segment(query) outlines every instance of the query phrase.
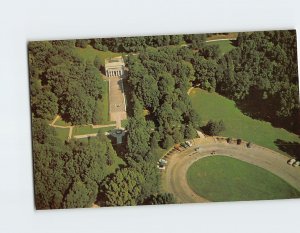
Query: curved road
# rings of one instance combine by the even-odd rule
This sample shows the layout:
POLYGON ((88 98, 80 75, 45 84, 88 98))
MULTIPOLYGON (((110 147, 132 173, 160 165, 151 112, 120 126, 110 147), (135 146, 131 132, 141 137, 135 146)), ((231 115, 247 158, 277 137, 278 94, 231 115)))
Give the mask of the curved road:
POLYGON ((206 138, 201 140, 197 139, 196 145, 181 152, 167 156, 168 164, 165 172, 163 175, 163 184, 166 191, 174 194, 178 203, 189 203, 210 202, 197 194, 189 187, 186 176, 187 171, 191 164, 200 159, 210 155, 211 151, 216 151, 216 154, 225 155, 256 165, 265 169, 280 177, 300 191, 300 168, 291 166, 287 164, 287 157, 269 149, 254 145, 248 149, 244 143, 242 145, 230 144, 226 142, 219 142, 212 138, 206 138), (202 151, 196 153, 195 149, 200 146, 202 151))

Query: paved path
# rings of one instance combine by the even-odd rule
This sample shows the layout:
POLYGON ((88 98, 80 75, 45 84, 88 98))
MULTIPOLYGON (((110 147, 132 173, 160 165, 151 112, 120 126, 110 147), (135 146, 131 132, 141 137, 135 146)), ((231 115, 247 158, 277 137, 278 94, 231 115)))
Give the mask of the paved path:
POLYGON ((72 137, 72 134, 74 126, 70 126, 68 138, 69 141, 72 137))
POLYGON ((232 40, 236 40, 235 36, 234 38, 229 38, 223 39, 225 38, 221 39, 218 39, 206 40, 206 43, 218 41, 225 41, 232 40))
POLYGON ((76 139, 79 139, 91 137, 96 137, 97 135, 97 133, 92 133, 94 134, 90 134, 78 135, 72 136, 76 139))
POLYGON ((121 121, 127 118, 126 109, 126 102, 124 92, 123 82, 122 78, 118 77, 110 77, 109 84, 109 104, 110 120, 112 121, 116 121, 116 128, 121 128, 121 121))
POLYGON ((114 126, 116 126, 115 122, 114 124, 100 125, 92 125, 91 123, 92 128, 104 128, 114 126))
POLYGON ((168 157, 168 165, 165 172, 162 176, 165 191, 173 193, 176 197, 179 203, 190 203, 209 202, 204 198, 199 196, 190 188, 187 182, 186 174, 189 167, 196 161, 207 156, 210 156, 211 151, 216 151, 216 154, 229 156, 263 168, 280 177, 300 191, 300 167, 293 167, 287 164, 287 157, 269 149, 268 149, 255 145, 248 149, 245 144, 242 145, 230 144, 223 142, 216 142, 216 140, 211 138, 198 139, 196 145, 182 152, 176 153, 168 157), (194 149, 199 146, 201 147, 201 151, 197 153, 194 149))
MULTIPOLYGON (((72 139, 72 138, 73 130, 75 126, 65 126, 55 125, 56 122, 60 117, 58 114, 54 119, 49 125, 52 127, 57 128, 69 129, 68 140, 72 139)), ((94 134, 89 134, 79 135, 73 136, 76 139, 86 138, 89 137, 93 137, 97 136, 97 133, 92 133, 94 134)), ((114 124, 99 125, 87 124, 91 126, 93 127, 91 128, 104 128, 109 127, 116 126, 115 122, 114 124)))
POLYGON ((61 116, 57 115, 56 116, 53 121, 52 121, 50 125, 53 126, 55 123, 60 117, 61 116))

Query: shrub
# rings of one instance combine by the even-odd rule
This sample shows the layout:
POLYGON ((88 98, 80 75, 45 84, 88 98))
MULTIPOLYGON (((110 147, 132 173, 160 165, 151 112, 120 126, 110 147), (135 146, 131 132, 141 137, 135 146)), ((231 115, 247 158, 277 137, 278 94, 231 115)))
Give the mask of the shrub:
POLYGON ((242 143, 242 139, 237 139, 237 145, 240 145, 242 143))

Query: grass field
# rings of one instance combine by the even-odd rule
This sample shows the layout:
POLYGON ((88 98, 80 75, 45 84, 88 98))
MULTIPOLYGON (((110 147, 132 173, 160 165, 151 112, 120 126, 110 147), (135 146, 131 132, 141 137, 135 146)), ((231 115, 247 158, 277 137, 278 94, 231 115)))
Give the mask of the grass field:
POLYGON ((54 125, 63 126, 71 126, 71 123, 68 123, 63 120, 59 117, 59 118, 55 123, 54 125))
POLYGON ((300 192, 280 178, 264 169, 242 161, 225 156, 215 155, 217 156, 203 158, 192 164, 187 173, 187 179, 190 186, 197 194, 211 201, 231 201, 254 200, 285 199, 292 198, 300 198, 300 192))
POLYGON ((109 115, 109 86, 108 81, 105 81, 104 83, 105 87, 105 91, 103 96, 101 100, 98 100, 97 106, 100 110, 101 116, 101 120, 100 124, 107 124, 116 123, 111 121, 110 122, 109 115))
POLYGON ((228 99, 216 93, 212 93, 196 88, 191 91, 190 95, 193 107, 199 114, 202 120, 202 125, 206 124, 208 120, 224 120, 226 130, 220 134, 223 136, 238 138, 253 142, 257 144, 283 153, 283 152, 279 150, 275 143, 276 139, 280 139, 287 142, 296 142, 300 143, 300 139, 298 135, 291 133, 284 129, 274 127, 268 122, 256 120, 245 115, 235 106, 235 102, 228 99))
POLYGON ((54 128, 56 132, 58 138, 62 140, 63 141, 64 141, 68 139, 69 132, 69 128, 54 128))
POLYGON ((233 33, 219 34, 209 34, 207 37, 208 42, 209 40, 222 39, 226 39, 237 38, 238 34, 237 32, 231 32, 233 33))
POLYGON ((81 57, 86 60, 90 60, 90 61, 94 62, 95 57, 97 56, 100 58, 102 66, 103 64, 104 66, 105 59, 114 57, 123 55, 120 53, 116 53, 109 51, 100 51, 96 49, 89 45, 88 44, 86 48, 83 48, 75 47, 75 52, 81 57))
POLYGON ((213 41, 211 42, 207 41, 206 44, 209 45, 217 45, 221 48, 220 49, 223 56, 224 54, 229 52, 236 47, 232 45, 232 41, 228 40, 223 40, 225 41, 213 41))
POLYGON ((126 128, 128 125, 128 119, 125 119, 121 121, 121 127, 126 128))

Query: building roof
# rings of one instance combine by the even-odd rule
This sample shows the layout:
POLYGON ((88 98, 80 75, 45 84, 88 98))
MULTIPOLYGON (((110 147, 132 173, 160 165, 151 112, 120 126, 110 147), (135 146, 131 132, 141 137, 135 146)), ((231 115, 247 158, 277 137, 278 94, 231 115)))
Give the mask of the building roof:
POLYGON ((125 66, 125 64, 123 59, 120 55, 120 57, 116 57, 107 59, 105 59, 105 68, 113 68, 125 66))

